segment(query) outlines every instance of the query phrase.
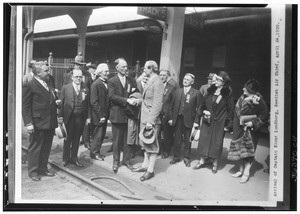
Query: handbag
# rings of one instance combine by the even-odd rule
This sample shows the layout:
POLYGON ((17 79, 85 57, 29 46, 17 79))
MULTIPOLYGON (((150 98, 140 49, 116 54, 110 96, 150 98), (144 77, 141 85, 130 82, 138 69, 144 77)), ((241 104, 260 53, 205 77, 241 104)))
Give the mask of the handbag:
POLYGON ((244 125, 246 123, 251 121, 256 118, 258 117, 255 115, 241 115, 240 118, 240 125, 244 125))
POLYGON ((236 161, 242 159, 255 156, 255 151, 253 142, 251 134, 249 129, 247 129, 240 138, 236 140, 232 140, 230 143, 229 153, 228 154, 227 159, 230 160, 236 161))

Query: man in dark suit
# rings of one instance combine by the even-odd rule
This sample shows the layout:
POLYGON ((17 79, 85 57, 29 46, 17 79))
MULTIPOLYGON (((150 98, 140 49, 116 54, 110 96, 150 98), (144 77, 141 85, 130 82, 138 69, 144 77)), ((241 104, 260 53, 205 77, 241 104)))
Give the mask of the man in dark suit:
MULTIPOLYGON (((96 80, 96 76, 95 72, 97 67, 96 66, 95 64, 89 63, 87 64, 86 65, 87 71, 85 76, 85 80, 84 82, 86 86, 89 90, 90 94, 91 92, 91 87, 92 83, 96 80)), ((91 124, 85 124, 83 129, 82 140, 86 148, 90 149, 90 140, 92 129, 93 128, 91 124)))
POLYGON ((109 119, 112 123, 113 143, 113 172, 117 173, 120 161, 120 152, 123 147, 123 158, 122 163, 130 169, 133 169, 129 162, 131 155, 131 145, 127 145, 127 138, 128 118, 125 112, 125 108, 127 103, 130 105, 135 105, 135 100, 128 97, 130 92, 137 87, 135 80, 125 75, 127 70, 127 62, 122 58, 120 58, 115 61, 116 67, 118 74, 108 80, 108 91, 111 104, 110 114, 109 119))
POLYGON ((175 124, 175 136, 174 153, 174 157, 170 164, 174 164, 180 161, 182 134, 184 137, 183 141, 184 145, 184 156, 183 160, 186 166, 190 168, 190 161, 191 143, 189 139, 193 126, 198 128, 199 124, 199 115, 197 111, 200 104, 201 95, 199 91, 191 87, 194 82, 195 78, 193 74, 188 73, 184 76, 183 83, 183 88, 178 89, 174 91, 171 103, 170 110, 170 116, 169 125, 174 126, 175 124))
POLYGON ((55 128, 57 127, 57 109, 54 91, 54 89, 49 87, 46 82, 49 68, 44 62, 36 62, 32 64, 33 79, 29 82, 24 84, 23 87, 22 99, 23 105, 22 112, 24 123, 28 133, 32 135, 28 149, 28 176, 34 181, 40 181, 40 175, 45 176, 54 176, 54 174, 48 171, 47 165, 52 143, 55 128))
POLYGON ((89 97, 89 93, 88 89, 82 82, 83 75, 81 70, 75 67, 72 72, 72 80, 73 82, 63 86, 61 90, 61 108, 59 112, 59 123, 65 122, 68 138, 64 140, 63 153, 63 165, 66 166, 70 163, 79 167, 83 167, 83 165, 79 163, 77 155, 79 146, 79 142, 83 129, 84 124, 90 123, 91 119, 90 118, 89 97))
POLYGON ((170 77, 170 73, 168 70, 162 69, 159 74, 160 77, 164 85, 163 102, 162 110, 160 115, 162 123, 162 128, 163 132, 164 140, 161 146, 162 148, 162 158, 164 159, 168 157, 170 153, 170 151, 174 141, 174 132, 173 127, 168 124, 168 120, 170 104, 172 99, 172 94, 175 90, 179 88, 179 87, 178 83, 174 81, 169 81, 173 78, 170 77))
POLYGON ((93 139, 91 143, 90 154, 90 158, 98 160, 104 160, 104 155, 101 155, 100 152, 101 147, 106 134, 107 122, 109 115, 109 103, 108 90, 107 81, 109 73, 109 69, 106 63, 102 63, 98 65, 96 72, 99 77, 91 86, 91 93, 90 100, 92 116, 92 123, 94 127, 93 135, 93 139))

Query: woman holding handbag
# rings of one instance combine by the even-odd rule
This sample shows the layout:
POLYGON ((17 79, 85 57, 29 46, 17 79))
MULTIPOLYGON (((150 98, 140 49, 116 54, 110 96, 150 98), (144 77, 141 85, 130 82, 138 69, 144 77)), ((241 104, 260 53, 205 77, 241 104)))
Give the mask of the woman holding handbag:
POLYGON ((234 109, 234 102, 231 88, 229 85, 230 79, 228 75, 225 71, 221 71, 219 74, 214 76, 213 81, 214 82, 207 90, 207 92, 199 108, 199 115, 203 115, 199 142, 198 146, 197 151, 200 157, 200 159, 197 165, 193 167, 194 171, 204 167, 207 159, 213 162, 212 172, 213 174, 217 173, 218 161, 221 156, 223 148, 223 142, 225 131, 229 130, 232 125, 234 109), (226 126, 226 120, 228 120, 228 124, 226 126))
POLYGON ((239 171, 234 174, 231 174, 231 176, 236 178, 241 177, 240 183, 246 183, 249 178, 250 169, 254 160, 255 152, 258 143, 259 137, 259 130, 268 120, 269 116, 269 112, 267 108, 266 104, 261 94, 258 92, 259 88, 259 82, 254 79, 249 79, 245 84, 243 90, 243 94, 238 100, 235 107, 235 111, 233 125, 233 135, 228 156, 228 160, 234 160, 239 161, 239 171))

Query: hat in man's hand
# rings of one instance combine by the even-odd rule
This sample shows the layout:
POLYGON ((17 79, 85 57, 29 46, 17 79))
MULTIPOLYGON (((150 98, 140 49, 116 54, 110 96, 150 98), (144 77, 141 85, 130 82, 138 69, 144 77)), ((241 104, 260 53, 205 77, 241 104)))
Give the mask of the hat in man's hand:
POLYGON ((193 127, 191 133, 190 138, 190 142, 194 141, 198 141, 199 139, 200 134, 200 130, 197 128, 193 127))
POLYGON ((149 129, 145 129, 147 128, 145 127, 140 131, 139 135, 140 139, 146 144, 152 144, 155 140, 156 135, 156 131, 153 127, 149 129))
POLYGON ((65 138, 63 139, 67 139, 67 133, 66 128, 63 122, 62 124, 58 124, 58 126, 55 130, 55 132, 56 136, 60 139, 65 138))

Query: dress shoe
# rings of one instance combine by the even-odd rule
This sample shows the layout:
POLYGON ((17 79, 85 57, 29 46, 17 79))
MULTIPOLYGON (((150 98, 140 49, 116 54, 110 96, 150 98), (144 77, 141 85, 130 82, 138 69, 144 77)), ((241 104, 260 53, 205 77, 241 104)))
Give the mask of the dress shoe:
POLYGON ((40 175, 49 177, 53 177, 56 175, 54 173, 50 172, 42 172, 38 174, 40 175))
POLYGON ((96 155, 92 155, 91 153, 90 157, 93 159, 97 160, 104 161, 104 157, 106 156, 98 154, 96 155))
POLYGON ((217 173, 217 165, 213 165, 212 169, 212 173, 215 174, 217 173))
POLYGON ((135 168, 133 166, 128 163, 126 164, 127 163, 122 163, 122 165, 126 166, 129 170, 133 170, 135 168))
POLYGON ((74 161, 70 163, 72 163, 72 164, 78 167, 83 167, 83 165, 77 161, 74 161))
POLYGON ((183 160, 186 167, 190 167, 190 160, 185 158, 184 160, 183 160))
POLYGON ((132 172, 146 172, 147 170, 147 168, 140 167, 132 169, 132 172))
POLYGON ((117 165, 113 165, 113 172, 116 173, 118 172, 118 166, 117 165))
POLYGON ((201 163, 199 161, 197 165, 193 167, 193 170, 197 170, 203 168, 204 168, 205 164, 206 163, 201 163))
POLYGON ((64 160, 63 165, 63 167, 66 167, 69 163, 70 162, 65 162, 64 160))
POLYGON ((34 181, 40 181, 42 179, 38 176, 31 176, 30 178, 34 181))
POLYGON ((236 172, 235 174, 231 174, 231 177, 237 178, 242 176, 244 174, 240 171, 236 172))
POLYGON ((162 156, 163 159, 165 159, 169 157, 169 154, 167 153, 163 153, 162 156))
POLYGON ((152 178, 153 176, 154 178, 154 172, 151 173, 147 171, 140 179, 142 181, 148 180, 152 178))
POLYGON ((240 183, 242 184, 246 183, 249 179, 249 175, 243 174, 241 178, 240 183))
POLYGON ((180 160, 179 158, 175 158, 175 156, 171 162, 170 160, 170 164, 174 164, 181 161, 180 160))

